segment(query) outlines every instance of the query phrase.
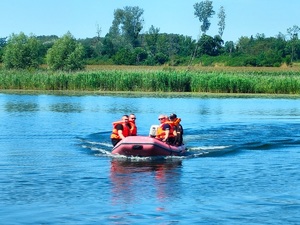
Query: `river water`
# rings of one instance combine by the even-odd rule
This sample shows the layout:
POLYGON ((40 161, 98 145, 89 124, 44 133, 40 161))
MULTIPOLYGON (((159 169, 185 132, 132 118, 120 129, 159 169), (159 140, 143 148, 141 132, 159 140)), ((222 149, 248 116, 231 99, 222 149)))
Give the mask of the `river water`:
POLYGON ((82 96, 72 96, 37 94, 8 94, 2 93, 0 97, 0 208, 1 224, 175 224, 300 224, 300 100, 279 98, 225 98, 125 96, 86 95, 82 96), (137 115, 138 134, 147 136, 151 125, 158 124, 157 115, 175 113, 181 118, 185 133, 184 140, 189 152, 187 157, 147 158, 135 158, 113 157, 110 153, 112 147, 109 138, 113 121, 119 120, 123 114, 128 114, 133 112, 137 115))

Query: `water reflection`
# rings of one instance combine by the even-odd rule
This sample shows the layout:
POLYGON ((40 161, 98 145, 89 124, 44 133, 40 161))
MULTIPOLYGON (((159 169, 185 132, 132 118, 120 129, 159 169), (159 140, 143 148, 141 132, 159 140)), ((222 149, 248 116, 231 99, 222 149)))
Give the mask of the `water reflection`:
POLYGON ((126 204, 141 201, 145 198, 155 198, 159 201, 163 201, 167 198, 171 197, 173 198, 179 195, 180 186, 178 188, 181 174, 182 163, 180 160, 172 161, 139 161, 132 161, 116 159, 111 160, 111 168, 110 175, 112 183, 112 200, 113 204, 123 203, 126 204))
POLYGON ((56 103, 58 104, 54 104, 50 105, 50 110, 54 112, 72 113, 75 112, 75 113, 79 113, 83 111, 84 110, 80 104, 76 103, 77 104, 71 103, 56 103))
POLYGON ((21 102, 15 103, 9 102, 5 104, 5 110, 8 112, 34 112, 39 111, 39 107, 38 104, 34 103, 25 103, 21 102))

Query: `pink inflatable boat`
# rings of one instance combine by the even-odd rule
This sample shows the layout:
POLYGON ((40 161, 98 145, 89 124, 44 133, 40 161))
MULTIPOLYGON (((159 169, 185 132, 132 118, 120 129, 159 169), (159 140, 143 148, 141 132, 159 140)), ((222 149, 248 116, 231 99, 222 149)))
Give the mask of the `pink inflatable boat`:
POLYGON ((183 156, 187 153, 186 149, 184 145, 179 146, 175 146, 169 145, 163 142, 152 137, 146 136, 129 136, 119 142, 112 150, 112 154, 116 154, 128 156, 150 157, 153 156, 183 156))

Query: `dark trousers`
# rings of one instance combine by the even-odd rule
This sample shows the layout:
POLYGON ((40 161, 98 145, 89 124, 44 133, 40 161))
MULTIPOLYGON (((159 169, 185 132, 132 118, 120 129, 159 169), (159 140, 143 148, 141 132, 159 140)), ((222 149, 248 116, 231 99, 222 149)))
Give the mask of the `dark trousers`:
POLYGON ((121 139, 111 139, 111 142, 114 147, 120 140, 121 139))

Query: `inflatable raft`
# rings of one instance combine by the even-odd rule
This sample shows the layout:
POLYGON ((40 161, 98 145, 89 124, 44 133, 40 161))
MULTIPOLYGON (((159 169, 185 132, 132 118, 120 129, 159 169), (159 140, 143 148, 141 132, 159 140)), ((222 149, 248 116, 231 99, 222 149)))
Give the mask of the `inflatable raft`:
POLYGON ((183 156, 187 153, 186 149, 184 145, 179 146, 175 146, 167 144, 157 139, 150 136, 129 136, 119 142, 112 150, 112 154, 116 154, 128 156, 150 157, 155 156, 183 156))

